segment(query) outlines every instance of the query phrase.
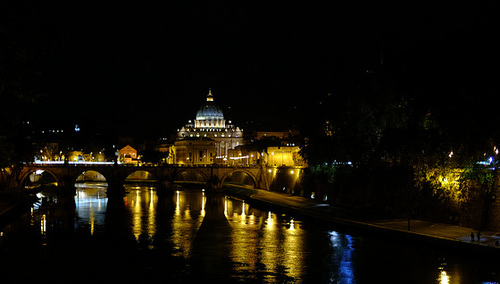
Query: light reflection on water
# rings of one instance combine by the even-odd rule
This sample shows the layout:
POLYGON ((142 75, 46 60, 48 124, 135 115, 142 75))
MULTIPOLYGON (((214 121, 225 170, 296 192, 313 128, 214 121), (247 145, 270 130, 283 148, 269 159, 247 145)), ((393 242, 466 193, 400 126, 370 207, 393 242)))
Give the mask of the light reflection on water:
POLYGON ((355 283, 354 278, 354 270, 352 261, 353 243, 353 236, 340 234, 334 231, 330 231, 330 241, 333 248, 334 263, 338 264, 338 271, 332 271, 330 278, 330 282, 335 283, 355 283))
POLYGON ((193 241, 197 231, 201 225, 202 222, 205 215, 205 207, 206 199, 204 193, 200 192, 196 194, 189 191, 176 191, 173 198, 175 205, 175 212, 171 222, 172 230, 171 239, 174 246, 174 250, 178 252, 174 255, 181 255, 187 259, 190 257, 193 241))
POLYGON ((88 228, 90 235, 93 235, 96 229, 96 226, 100 228, 97 230, 103 230, 108 199, 106 195, 106 189, 103 187, 79 187, 76 189, 75 202, 76 210, 77 214, 78 222, 75 223, 77 227, 88 228))
MULTIPOLYGON (((71 231, 85 234, 72 234, 73 238, 85 237, 80 244, 87 244, 89 240, 103 240, 103 233, 117 229, 109 224, 116 221, 114 217, 121 216, 125 229, 111 235, 120 238, 130 237, 132 243, 147 251, 161 251, 160 258, 152 261, 153 263, 165 258, 165 253, 184 260, 187 266, 191 265, 194 274, 213 273, 242 281, 250 280, 257 283, 276 282, 345 283, 370 283, 375 279, 381 280, 389 277, 390 282, 413 283, 480 283, 485 279, 499 280, 497 275, 481 269, 484 265, 477 259, 470 261, 449 262, 437 254, 409 246, 400 246, 374 238, 359 237, 339 232, 326 226, 272 211, 263 211, 241 201, 208 194, 195 190, 181 190, 158 196, 153 187, 130 187, 120 206, 117 206, 116 199, 108 199, 105 187, 78 187, 74 199, 74 208, 57 205, 62 202, 56 198, 42 195, 42 202, 36 203, 27 219, 28 227, 38 236, 43 247, 49 247, 57 230, 65 233, 65 223, 71 231)), ((16 224, 4 227, 0 233, 0 250, 10 240, 15 240, 27 230, 21 229, 17 235, 12 232, 16 224)), ((499 283, 492 281, 484 283, 499 283)))
POLYGON ((232 228, 231 256, 234 263, 240 264, 236 267, 236 273, 244 274, 261 272, 267 274, 264 280, 270 280, 269 277, 277 273, 283 274, 292 279, 299 279, 303 278, 305 265, 304 261, 306 252, 303 249, 303 241, 304 233, 300 226, 300 222, 296 222, 288 217, 278 219, 278 216, 272 212, 264 212, 252 208, 247 204, 232 200, 226 199, 228 210, 227 216, 232 228))
POLYGON ((130 209, 131 213, 132 232, 138 242, 141 236, 148 240, 152 240, 156 232, 156 215, 157 197, 156 192, 148 187, 138 188, 129 191, 129 193, 124 197, 125 205, 130 209))

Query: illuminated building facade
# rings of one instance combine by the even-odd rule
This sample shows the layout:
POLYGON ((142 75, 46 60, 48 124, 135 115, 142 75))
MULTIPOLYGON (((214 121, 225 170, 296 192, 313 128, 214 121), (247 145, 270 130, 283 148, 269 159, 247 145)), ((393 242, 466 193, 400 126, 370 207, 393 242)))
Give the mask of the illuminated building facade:
POLYGON ((307 164, 300 154, 300 148, 297 146, 278 146, 276 147, 268 147, 267 150, 266 161, 268 165, 281 166, 307 166, 307 164))
MULTIPOLYGON (((236 147, 244 144, 243 139, 243 131, 238 127, 233 125, 230 121, 226 121, 220 107, 214 102, 214 98, 210 89, 205 102, 199 109, 194 122, 189 120, 187 124, 177 131, 177 140, 180 141, 184 139, 191 139, 191 152, 194 153, 205 150, 197 150, 193 141, 193 139, 198 138, 201 142, 204 139, 210 139, 214 142, 213 145, 215 152, 215 156, 212 163, 227 163, 228 159, 228 151, 236 147)), ((207 145, 202 145, 199 147, 204 147, 207 145)), ((183 158, 177 158, 178 161, 183 158)), ((176 142, 176 150, 178 144, 176 142)))
POLYGON ((138 162, 137 158, 138 158, 137 154, 137 150, 132 147, 129 144, 118 151, 118 161, 121 163, 132 163, 137 164, 138 162))
POLYGON ((216 155, 215 141, 211 139, 207 138, 187 138, 175 142, 175 158, 176 164, 204 165, 209 164, 214 164, 216 155))

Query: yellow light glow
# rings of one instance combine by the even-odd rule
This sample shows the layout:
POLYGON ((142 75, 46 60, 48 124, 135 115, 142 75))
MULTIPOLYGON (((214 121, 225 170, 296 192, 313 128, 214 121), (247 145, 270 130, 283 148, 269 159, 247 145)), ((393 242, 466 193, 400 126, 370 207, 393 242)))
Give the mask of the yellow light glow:
POLYGON ((206 197, 203 192, 202 199, 202 207, 200 215, 203 217, 205 217, 206 213, 205 207, 206 205, 206 197))
POLYGON ((267 225, 267 229, 272 230, 274 226, 274 220, 273 222, 272 212, 270 211, 268 212, 267 225))
POLYGON ((243 201, 242 206, 242 212, 241 216, 242 222, 244 222, 246 218, 246 214, 245 209, 246 211, 245 204, 243 201))
POLYGON ((90 221, 90 234, 92 235, 94 234, 95 226, 95 221, 94 219, 96 218, 92 218, 90 221))
POLYGON ((227 201, 227 197, 225 197, 224 200, 224 214, 227 218, 228 217, 228 213, 227 209, 228 211, 227 205, 228 207, 227 201))
POLYGON ((439 284, 449 284, 450 282, 450 276, 447 275, 446 271, 442 270, 440 273, 438 280, 439 280, 439 284))
POLYGON ((180 214, 180 208, 179 191, 176 191, 176 205, 175 214, 178 215, 180 214))
POLYGON ((41 218, 40 224, 41 226, 41 232, 43 236, 46 232, 46 216, 44 213, 41 218))

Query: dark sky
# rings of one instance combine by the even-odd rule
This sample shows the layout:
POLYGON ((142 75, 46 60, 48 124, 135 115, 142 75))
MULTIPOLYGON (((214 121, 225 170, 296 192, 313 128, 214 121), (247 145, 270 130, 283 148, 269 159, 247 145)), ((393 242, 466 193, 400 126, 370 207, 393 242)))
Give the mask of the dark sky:
POLYGON ((91 120, 105 128, 152 134, 172 131, 192 119, 210 87, 217 103, 226 110, 226 116, 239 126, 264 119, 276 119, 290 123, 304 115, 304 110, 361 73, 381 69, 401 77, 414 78, 419 88, 442 95, 442 99, 450 99, 459 88, 478 88, 478 92, 497 91, 496 83, 499 77, 498 5, 487 3, 448 1, 433 1, 428 4, 421 1, 387 1, 369 4, 359 1, 304 1, 300 3, 275 1, 158 1, 152 3, 121 1, 100 1, 99 5, 85 1, 14 1, 0 4, 0 31, 3 35, 1 71, 8 78, 24 77, 18 80, 44 96, 33 110, 34 118, 61 118, 65 121, 91 120), (382 53, 384 66, 380 66, 382 53))

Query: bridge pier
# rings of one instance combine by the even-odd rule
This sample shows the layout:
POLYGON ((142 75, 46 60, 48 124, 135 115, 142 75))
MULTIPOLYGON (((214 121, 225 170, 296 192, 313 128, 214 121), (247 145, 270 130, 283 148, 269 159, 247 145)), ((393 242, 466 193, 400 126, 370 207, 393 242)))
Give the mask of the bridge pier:
POLYGON ((162 180, 158 180, 158 189, 167 189, 171 188, 172 184, 172 182, 170 180, 166 179, 160 179, 162 180))
POLYGON ((55 192, 58 198, 61 199, 73 199, 76 194, 76 188, 73 186, 62 186, 58 185, 55 192))
POLYGON ((166 179, 160 179, 162 180, 158 180, 158 186, 156 190, 156 192, 158 196, 163 194, 167 192, 171 189, 172 186, 172 182, 170 180, 166 179))
POLYGON ((213 192, 221 192, 222 188, 221 181, 216 177, 218 176, 212 175, 207 182, 208 191, 209 190, 213 192))
POLYGON ((125 187, 120 183, 108 183, 108 188, 107 186, 106 194, 108 198, 121 198, 125 197, 126 193, 125 187))

